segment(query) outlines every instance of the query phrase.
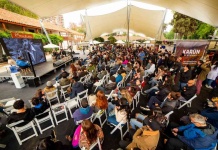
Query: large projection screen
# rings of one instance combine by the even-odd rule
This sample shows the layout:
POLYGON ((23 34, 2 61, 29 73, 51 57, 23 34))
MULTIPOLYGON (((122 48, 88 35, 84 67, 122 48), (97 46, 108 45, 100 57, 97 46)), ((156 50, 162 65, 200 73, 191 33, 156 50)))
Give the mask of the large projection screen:
POLYGON ((32 63, 34 65, 47 61, 46 60, 45 55, 43 49, 42 40, 40 39, 28 39, 10 38, 3 38, 0 40, 2 45, 4 49, 6 54, 9 56, 11 56, 15 61, 20 56, 24 58, 26 60, 30 61, 28 55, 29 52, 31 57, 32 63))

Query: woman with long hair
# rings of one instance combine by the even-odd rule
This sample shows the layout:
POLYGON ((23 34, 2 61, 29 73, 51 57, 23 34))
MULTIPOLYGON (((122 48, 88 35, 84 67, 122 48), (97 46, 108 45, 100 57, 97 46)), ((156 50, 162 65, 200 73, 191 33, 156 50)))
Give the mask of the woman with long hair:
POLYGON ((73 77, 77 71, 77 69, 73 63, 71 63, 70 68, 70 73, 69 77, 73 77))
POLYGON ((79 147, 82 148, 84 147, 86 150, 89 150, 90 146, 95 142, 97 141, 97 138, 99 138, 100 142, 103 142, 104 135, 102 130, 98 125, 94 124, 89 120, 83 120, 83 122, 81 124, 81 130, 79 143, 79 147))
POLYGON ((101 144, 102 143, 104 138, 104 134, 102 130, 97 124, 93 124, 91 121, 86 119, 87 120, 83 120, 80 125, 76 128, 74 133, 71 136, 67 135, 66 138, 68 140, 71 142, 72 142, 72 147, 76 149, 81 148, 79 149, 89 150, 91 145, 96 142, 97 142, 98 137, 101 144))
MULTIPOLYGON (((114 110, 114 115, 109 116, 107 120, 108 120, 108 122, 116 125, 120 123, 121 121, 123 125, 124 124, 125 124, 129 118, 130 113, 130 109, 129 104, 127 100, 128 99, 121 97, 123 98, 118 99, 116 98, 117 100, 112 101, 112 104, 114 104, 114 110)), ((111 113, 111 111, 113 108, 113 107, 109 106, 111 108, 108 108, 109 113, 111 113)))
POLYGON ((213 83, 218 75, 218 61, 214 63, 215 64, 211 66, 211 70, 208 74, 207 76, 206 87, 212 89, 212 85, 211 87, 212 81, 213 83))
POLYGON ((94 105, 94 112, 96 112, 100 110, 104 110, 108 108, 108 102, 104 92, 100 90, 99 90, 96 95, 96 103, 94 105))
POLYGON ((120 88, 120 93, 122 97, 126 98, 129 104, 133 103, 132 102, 132 96, 131 96, 129 91, 127 90, 129 89, 123 88, 121 90, 120 88))

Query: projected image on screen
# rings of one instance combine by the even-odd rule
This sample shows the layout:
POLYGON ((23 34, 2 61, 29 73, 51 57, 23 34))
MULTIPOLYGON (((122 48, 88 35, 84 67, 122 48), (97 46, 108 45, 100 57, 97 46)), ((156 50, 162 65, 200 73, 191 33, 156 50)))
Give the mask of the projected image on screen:
POLYGON ((28 53, 30 53, 30 55, 33 65, 35 65, 46 61, 46 59, 43 51, 42 42, 40 39, 25 39, 7 38, 3 38, 2 40, 2 44, 4 48, 5 52, 8 56, 11 56, 15 61, 20 56, 24 58, 26 60, 30 61, 28 57, 28 53))

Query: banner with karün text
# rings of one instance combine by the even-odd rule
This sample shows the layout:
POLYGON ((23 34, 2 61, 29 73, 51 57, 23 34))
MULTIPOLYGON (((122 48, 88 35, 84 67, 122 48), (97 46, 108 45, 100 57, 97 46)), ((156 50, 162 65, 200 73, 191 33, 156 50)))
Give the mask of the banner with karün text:
POLYGON ((190 64, 188 65, 194 66, 197 62, 197 61, 201 59, 202 55, 203 56, 206 49, 208 47, 209 41, 203 40, 205 41, 176 41, 176 56, 181 56, 183 54, 184 56, 182 60, 183 60, 183 65, 190 64))

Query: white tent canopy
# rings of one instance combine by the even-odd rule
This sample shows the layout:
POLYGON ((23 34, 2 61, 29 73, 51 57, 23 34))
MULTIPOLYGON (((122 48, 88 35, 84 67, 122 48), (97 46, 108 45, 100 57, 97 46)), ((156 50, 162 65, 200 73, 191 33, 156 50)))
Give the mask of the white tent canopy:
MULTIPOLYGON (((126 11, 127 13, 127 9, 126 7, 122 9, 112 13, 103 15, 95 16, 84 16, 84 19, 86 23, 86 31, 87 33, 86 40, 91 39, 95 37, 99 37, 102 33, 106 32, 111 33, 115 30, 118 29, 127 29, 127 16, 126 11)), ((148 10, 140 8, 134 6, 130 6, 130 30, 133 30, 138 33, 142 33, 150 37, 156 37, 157 33, 161 26, 164 15, 164 10, 148 10)))
POLYGON ((136 44, 140 44, 140 42, 138 41, 132 41, 132 43, 136 44))
POLYGON ((51 44, 48 44, 42 47, 45 48, 58 48, 60 47, 54 44, 50 43, 51 44))
POLYGON ((89 43, 92 44, 100 44, 101 42, 94 40, 92 41, 91 39, 89 43))
POLYGON ((119 40, 114 43, 119 44, 124 44, 126 43, 121 40, 119 40))
MULTIPOLYGON (((78 10, 85 9, 93 8, 93 7, 111 3, 113 2, 117 2, 118 0, 60 0, 8 0, 19 5, 35 13, 41 17, 49 17, 66 13, 78 10)), ((217 17, 218 11, 218 0, 164 0, 136 0, 134 1, 138 1, 163 7, 173 10, 197 19, 212 25, 214 26, 218 26, 218 21, 217 17)))

